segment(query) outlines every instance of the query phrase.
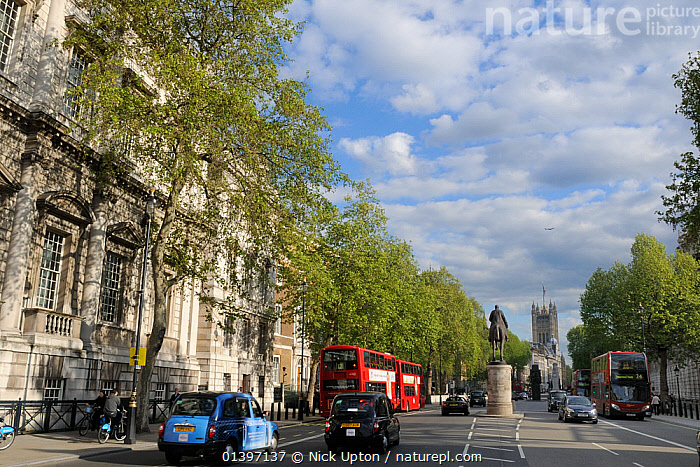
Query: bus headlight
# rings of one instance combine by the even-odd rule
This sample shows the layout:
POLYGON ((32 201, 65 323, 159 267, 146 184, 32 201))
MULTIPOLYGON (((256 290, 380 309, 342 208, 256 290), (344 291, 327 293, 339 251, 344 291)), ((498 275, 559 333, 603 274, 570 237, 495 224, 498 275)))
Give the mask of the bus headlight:
POLYGON ((615 410, 620 411, 620 409, 618 405, 613 403, 611 403, 611 408, 615 410))
POLYGON ((649 405, 645 405, 642 410, 642 411, 646 411, 650 409, 650 406, 649 405))

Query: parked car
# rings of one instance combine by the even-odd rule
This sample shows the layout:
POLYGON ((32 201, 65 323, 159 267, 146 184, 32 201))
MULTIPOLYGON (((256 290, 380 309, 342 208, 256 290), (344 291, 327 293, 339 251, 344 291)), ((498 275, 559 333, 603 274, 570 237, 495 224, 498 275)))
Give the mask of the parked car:
POLYGON ((277 450, 279 435, 277 424, 267 420, 258 403, 252 395, 242 393, 216 392, 203 391, 184 393, 174 404, 170 418, 159 427, 158 447, 165 455, 167 462, 171 464, 178 464, 183 456, 194 456, 234 462, 238 453, 263 450, 270 452, 277 450))
POLYGON ((529 400, 529 396, 527 392, 520 392, 519 395, 519 399, 522 400, 529 400))
POLYGON ((487 402, 486 396, 487 397, 483 391, 472 391, 470 394, 470 407, 474 407, 475 405, 479 405, 485 407, 487 402))
POLYGON ((555 412, 559 410, 559 405, 566 395, 566 391, 560 390, 553 390, 548 393, 548 412, 555 412))
POLYGON ((400 444, 400 427, 399 420, 394 416, 394 412, 391 402, 384 393, 372 392, 341 393, 335 397, 332 403, 330 416, 326 422, 324 439, 330 451, 336 451, 342 448, 367 448, 375 450, 382 454, 386 452, 389 446, 400 444))
POLYGON ((469 415, 469 404, 467 400, 464 396, 450 396, 442 403, 441 412, 443 416, 447 415, 451 413, 461 413, 465 415, 469 415))
POLYGON ((597 412, 594 402, 593 404, 587 397, 583 396, 567 395, 563 399, 559 405, 558 412, 558 419, 566 422, 574 420, 583 421, 592 421, 595 425, 598 421, 597 412))

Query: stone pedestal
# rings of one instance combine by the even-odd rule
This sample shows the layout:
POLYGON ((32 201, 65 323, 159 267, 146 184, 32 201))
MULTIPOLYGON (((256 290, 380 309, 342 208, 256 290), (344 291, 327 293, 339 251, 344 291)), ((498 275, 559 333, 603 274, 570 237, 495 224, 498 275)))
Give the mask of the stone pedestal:
POLYGON ((491 362, 486 365, 488 381, 488 389, 487 416, 509 416, 513 414, 512 395, 512 367, 504 362, 491 362))

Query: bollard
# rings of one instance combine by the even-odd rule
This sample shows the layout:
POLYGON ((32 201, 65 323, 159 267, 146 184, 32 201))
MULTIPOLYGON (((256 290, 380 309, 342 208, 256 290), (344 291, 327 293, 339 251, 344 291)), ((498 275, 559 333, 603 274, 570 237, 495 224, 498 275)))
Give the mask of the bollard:
POLYGON ((288 409, 288 404, 285 404, 285 420, 288 420, 288 414, 289 416, 288 409))
POLYGON ((292 419, 296 419, 296 406, 295 406, 293 407, 292 408, 292 419))
POLYGON ((274 401, 272 404, 271 402, 270 419, 272 421, 274 421, 275 410, 275 406, 274 401))
POLYGON ((76 425, 77 402, 77 401, 75 397, 71 405, 70 429, 70 430, 74 430, 76 425))
POLYGON ((277 421, 281 420, 281 402, 278 402, 277 405, 277 421))

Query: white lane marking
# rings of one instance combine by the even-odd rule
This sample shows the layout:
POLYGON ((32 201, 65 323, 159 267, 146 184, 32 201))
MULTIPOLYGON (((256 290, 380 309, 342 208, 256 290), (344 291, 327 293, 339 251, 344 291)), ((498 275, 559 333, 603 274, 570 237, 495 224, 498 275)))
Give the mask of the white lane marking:
POLYGON ((619 455, 619 453, 617 453, 596 443, 594 442, 592 442, 592 444, 615 455, 619 455))
POLYGON ((466 457, 468 450, 470 446, 470 444, 466 444, 464 449, 462 453, 463 458, 466 457))
POLYGON ((285 443, 280 443, 278 447, 284 447, 290 445, 300 443, 309 440, 322 437, 326 434, 325 433, 317 435, 313 436, 312 436, 297 440, 292 441, 285 443))
POLYGON ((473 432, 470 432, 468 436, 468 440, 471 440, 472 438, 473 432))
POLYGON ((520 456, 523 459, 525 459, 525 455, 524 453, 521 445, 518 445, 518 448, 520 456))
POLYGON ((519 432, 516 432, 516 438, 515 436, 516 441, 519 441, 519 432))
POLYGON ((491 458, 487 457, 482 457, 483 460, 490 460, 502 462, 514 463, 516 461, 504 459, 491 458))
POLYGON ((638 467, 644 467, 644 466, 638 463, 634 462, 633 461, 633 465, 634 465, 638 467))
POLYGON ((605 423, 618 428, 653 439, 667 443, 693 452, 697 452, 697 448, 690 447, 668 440, 651 435, 641 432, 625 427, 603 420, 599 420, 600 422, 605 423))
MULTIPOLYGON (((503 451, 509 452, 513 452, 513 450, 511 449, 502 448, 487 446, 480 446, 474 445, 473 447, 477 449, 487 449, 503 451)), ((462 453, 465 454, 467 453, 462 453)))

